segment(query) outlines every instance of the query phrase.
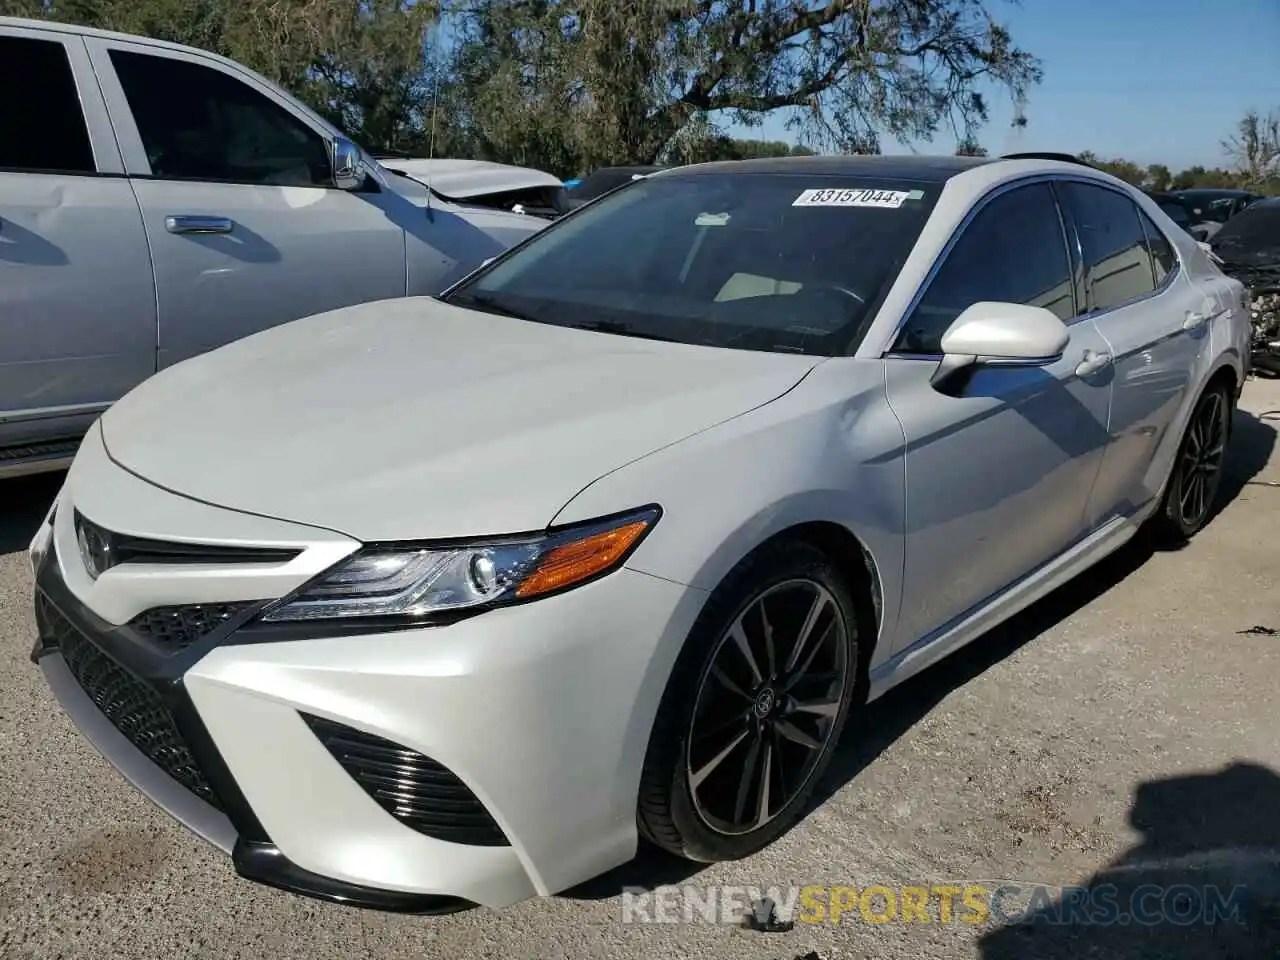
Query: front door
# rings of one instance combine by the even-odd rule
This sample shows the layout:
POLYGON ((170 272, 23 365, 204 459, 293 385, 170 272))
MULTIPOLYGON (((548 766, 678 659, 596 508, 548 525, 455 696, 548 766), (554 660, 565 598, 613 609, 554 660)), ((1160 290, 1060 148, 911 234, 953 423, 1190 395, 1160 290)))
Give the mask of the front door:
POLYGON ((0 25, 0 130, 0 468, 7 459, 50 452, 30 446, 40 442, 66 440, 66 453, 102 410, 154 371, 156 316, 152 270, 138 205, 126 179, 80 37, 32 28, 0 25))
POLYGON ((1091 319, 1078 317, 1078 293, 1054 194, 1046 182, 1015 187, 989 201, 962 230, 904 327, 886 361, 888 399, 905 432, 906 512, 904 596, 894 647, 899 650, 939 630, 1057 556, 1084 535, 1084 508, 1109 441, 1107 422, 1111 377, 1106 361, 1107 346, 1091 319), (1069 324, 1070 342, 1061 360, 1043 368, 980 367, 960 397, 942 395, 929 382, 939 359, 941 334, 964 309, 981 300, 1043 305, 1069 324))
POLYGON ((276 324, 347 305, 405 295, 405 233, 376 202, 377 195, 342 191, 332 185, 327 136, 270 87, 209 57, 109 39, 87 39, 141 208, 154 259, 160 320, 159 363, 161 367, 276 324))

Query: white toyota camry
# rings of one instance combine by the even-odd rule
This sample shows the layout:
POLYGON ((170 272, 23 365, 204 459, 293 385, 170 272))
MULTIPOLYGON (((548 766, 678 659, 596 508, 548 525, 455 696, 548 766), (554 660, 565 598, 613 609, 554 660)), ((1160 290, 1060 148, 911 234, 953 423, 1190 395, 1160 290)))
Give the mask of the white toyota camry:
POLYGON ((229 854, 241 876, 306 894, 378 908, 425 912, 470 903, 498 906, 563 890, 633 857, 640 837, 697 861, 730 860, 756 851, 801 819, 850 711, 954 650, 1117 548, 1148 522, 1171 537, 1190 537, 1210 518, 1249 345, 1242 291, 1147 197, 1095 169, 1060 161, 850 157, 772 160, 671 169, 607 194, 488 264, 441 297, 375 302, 296 321, 162 371, 114 406, 86 436, 56 504, 31 546, 39 640, 33 654, 64 710, 104 755, 162 808, 229 854))

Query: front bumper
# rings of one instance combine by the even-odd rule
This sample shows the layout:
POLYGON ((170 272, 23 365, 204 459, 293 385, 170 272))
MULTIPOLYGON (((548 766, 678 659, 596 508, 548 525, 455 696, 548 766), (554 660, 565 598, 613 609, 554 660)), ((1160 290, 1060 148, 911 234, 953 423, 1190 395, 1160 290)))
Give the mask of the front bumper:
MULTIPOLYGON (((556 893, 624 862, 636 852, 635 801, 648 732, 671 666, 703 596, 678 584, 626 569, 571 592, 442 626, 380 634, 260 641, 250 624, 258 608, 281 592, 279 569, 266 578, 271 588, 249 589, 246 572, 208 572, 113 569, 90 582, 80 560, 67 514, 79 508, 102 526, 128 530, 129 516, 175 516, 187 510, 214 511, 125 475, 91 450, 69 477, 56 515, 34 543, 40 640, 34 652, 52 691, 87 739, 141 791, 181 822, 230 855, 241 876, 299 893, 388 911, 437 912, 471 904, 500 907, 530 896, 556 893), (138 627, 139 615, 165 603, 228 601, 228 579, 246 601, 188 647, 163 651, 138 627), (449 793, 416 794, 393 810, 355 770, 387 743, 448 781, 449 793), (485 840, 432 828, 441 811, 420 810, 414 821, 400 814, 425 798, 490 822, 497 836, 485 840), (316 732, 324 722, 349 737, 338 750, 316 732), (126 498, 101 495, 113 486, 129 488, 126 498)), ((341 552, 327 532, 314 531, 327 551, 341 552)))

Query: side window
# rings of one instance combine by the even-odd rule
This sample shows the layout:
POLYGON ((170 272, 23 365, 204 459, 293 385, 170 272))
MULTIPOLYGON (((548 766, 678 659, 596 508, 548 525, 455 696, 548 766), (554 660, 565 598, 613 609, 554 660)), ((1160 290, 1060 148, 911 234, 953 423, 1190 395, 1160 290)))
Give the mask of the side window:
POLYGON ((1066 323, 1075 314, 1071 270, 1055 199, 1048 184, 1034 184, 1015 189, 988 202, 963 230, 902 331, 893 350, 906 353, 940 354, 942 336, 957 316, 974 303, 992 301, 1037 305, 1049 309, 1066 323))
POLYGON ((1153 292, 1155 284, 1151 258, 1137 207, 1128 197, 1114 190, 1072 182, 1061 186, 1074 215, 1085 263, 1087 284, 1091 292, 1092 310, 1104 310, 1153 292))
POLYGON ((1145 235, 1147 248, 1154 273, 1154 281, 1158 288, 1176 268, 1177 260, 1174 248, 1166 236, 1139 208, 1138 216, 1145 235))
POLYGON ((111 50, 110 57, 129 104, 154 176, 161 178, 298 186, 329 185, 331 175, 327 147, 322 137, 284 109, 243 82, 215 69, 173 58, 111 50))
POLYGON ((0 168, 68 173, 94 173, 96 169, 90 141, 70 63, 62 42, 0 35, 0 101, 0 168))

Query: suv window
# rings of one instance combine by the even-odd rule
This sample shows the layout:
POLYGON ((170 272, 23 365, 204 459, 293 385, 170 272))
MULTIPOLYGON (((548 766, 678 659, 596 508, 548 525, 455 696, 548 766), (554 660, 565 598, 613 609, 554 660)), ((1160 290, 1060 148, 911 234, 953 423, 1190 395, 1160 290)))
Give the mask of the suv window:
POLYGON ((96 171, 91 145, 71 67, 64 44, 54 41, 6 36, 0 38, 0 108, 0 168, 69 173, 91 173, 96 171))
POLYGON ((976 302, 991 301, 1036 305, 1050 310, 1066 323, 1075 315, 1071 269, 1055 199, 1048 184, 1035 184, 1014 189, 990 201, 963 230, 893 347, 896 352, 940 354, 943 334, 960 313, 976 302))
POLYGON ((1174 271, 1177 265, 1176 255, 1170 241, 1148 216, 1139 209, 1138 214, 1146 239, 1146 245, 1151 261, 1156 288, 1165 282, 1166 277, 1174 271))
POLYGON ((137 126, 154 176, 161 178, 301 186, 330 184, 331 174, 327 148, 323 138, 277 104, 244 83, 216 69, 172 58, 112 50, 110 56, 137 126))
POLYGON ((1153 292, 1155 285, 1147 241, 1136 204, 1125 195, 1107 188, 1073 182, 1060 185, 1076 220, 1093 310, 1104 310, 1153 292))

